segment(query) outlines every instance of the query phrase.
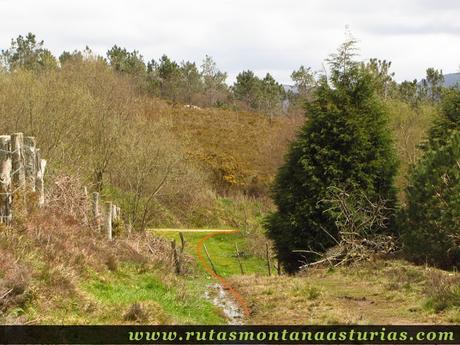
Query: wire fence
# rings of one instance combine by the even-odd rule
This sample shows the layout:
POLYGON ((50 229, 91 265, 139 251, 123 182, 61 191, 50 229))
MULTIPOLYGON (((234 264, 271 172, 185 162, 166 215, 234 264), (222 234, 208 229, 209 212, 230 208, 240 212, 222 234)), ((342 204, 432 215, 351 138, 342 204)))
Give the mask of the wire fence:
MULTIPOLYGON (((41 159, 40 150, 36 146, 36 142, 34 137, 26 137, 21 133, 16 133, 11 135, 0 135, 0 223, 11 224, 13 217, 13 205, 16 200, 24 201, 24 206, 29 207, 28 202, 36 202, 36 197, 27 200, 29 192, 35 192, 38 196, 38 206, 41 207, 45 204, 44 181, 44 177, 46 165, 46 160, 41 159), (20 190, 24 190, 24 198, 15 196, 20 190)), ((92 199, 92 215, 94 226, 100 230, 104 229, 109 240, 113 240, 114 230, 121 224, 121 208, 111 202, 105 202, 102 210, 102 207, 99 193, 95 192, 92 199)), ((87 190, 85 194, 87 198, 87 190)))
POLYGON ((0 135, 0 223, 11 223, 13 216, 13 203, 18 199, 14 196, 23 189, 24 193, 24 205, 26 206, 28 201, 25 195, 29 192, 38 192, 38 206, 44 205, 44 183, 43 179, 46 166, 46 160, 41 159, 40 151, 36 146, 35 138, 30 136, 24 137, 23 133, 16 133, 11 135, 0 135))

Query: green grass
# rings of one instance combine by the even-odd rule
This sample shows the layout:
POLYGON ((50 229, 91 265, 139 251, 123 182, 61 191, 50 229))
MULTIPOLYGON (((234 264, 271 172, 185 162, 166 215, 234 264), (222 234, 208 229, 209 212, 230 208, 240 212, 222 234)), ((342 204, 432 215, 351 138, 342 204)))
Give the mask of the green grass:
MULTIPOLYGON (((246 241, 244 237, 241 233, 221 233, 206 240, 205 243, 207 249, 218 274, 224 277, 228 277, 240 274, 240 269, 238 261, 235 255, 235 243, 237 243, 240 253, 244 254, 241 258, 243 269, 245 274, 259 274, 263 275, 267 274, 267 269, 265 260, 248 254, 246 247, 246 241)), ((199 240, 210 233, 201 232, 199 233, 183 233, 186 242, 185 251, 197 260, 197 247, 199 240)), ((179 234, 171 232, 172 233, 157 233, 160 235, 172 239, 176 239, 176 243, 180 243, 179 234)), ((206 257, 203 249, 203 257, 206 257)), ((201 265, 198 266, 202 269, 201 265)))
MULTIPOLYGON (((222 324, 224 321, 218 310, 205 298, 203 289, 199 281, 194 280, 178 283, 179 277, 169 284, 164 284, 164 277, 158 277, 155 273, 141 272, 131 265, 124 265, 116 272, 109 272, 103 275, 96 275, 82 286, 83 290, 109 310, 116 306, 117 311, 127 311, 135 303, 147 303, 152 302, 159 307, 157 311, 157 321, 161 322, 165 321, 182 324, 222 324)), ((110 321, 111 315, 103 321, 110 321)))

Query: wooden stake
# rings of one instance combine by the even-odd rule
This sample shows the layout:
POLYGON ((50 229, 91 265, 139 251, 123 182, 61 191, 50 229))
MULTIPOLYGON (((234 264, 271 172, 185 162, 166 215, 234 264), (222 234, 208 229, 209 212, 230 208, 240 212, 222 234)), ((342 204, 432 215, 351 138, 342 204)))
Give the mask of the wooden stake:
POLYGON ((112 219, 112 202, 106 202, 105 206, 105 228, 107 235, 108 240, 110 240, 110 242, 113 238, 112 219))
POLYGON ((26 189, 29 191, 35 192, 36 188, 36 176, 37 172, 36 159, 36 142, 35 137, 28 136, 24 138, 24 147, 23 151, 24 155, 24 165, 25 173, 26 189))
POLYGON ((281 265, 279 259, 277 259, 277 272, 280 277, 281 274, 281 265))
POLYGON ((45 159, 40 159, 40 163, 36 178, 36 189, 39 194, 38 203, 39 207, 43 207, 45 204, 45 187, 44 179, 47 162, 45 159))
POLYGON ((99 206, 100 202, 100 195, 98 192, 94 192, 92 195, 92 212, 95 226, 97 230, 100 230, 100 210, 99 206))
POLYGON ((203 242, 203 247, 206 255, 210 263, 212 269, 215 274, 217 274, 215 267, 208 252, 205 244, 203 242))
POLYGON ((237 243, 235 242, 236 255, 239 265, 241 274, 244 275, 244 272, 240 256, 240 254, 237 243))
POLYGON ((181 241, 181 249, 180 251, 182 255, 183 251, 184 253, 185 247, 186 242, 184 236, 182 232, 179 232, 179 236, 181 241))
POLYGON ((121 207, 118 207, 117 205, 117 221, 120 221, 121 219, 121 207))
POLYGON ((117 211, 118 210, 117 206, 113 204, 112 207, 112 223, 116 222, 118 220, 118 216, 117 211))
POLYGON ((24 142, 23 133, 16 133, 11 136, 11 140, 12 162, 12 169, 14 174, 12 179, 14 187, 22 187, 25 183, 25 176, 23 154, 23 144, 24 142))
POLYGON ((83 189, 83 196, 84 200, 83 200, 85 208, 85 210, 83 213, 83 223, 87 225, 91 225, 90 221, 88 219, 88 214, 87 209, 86 209, 89 202, 88 194, 88 190, 86 186, 84 186, 83 189))
POLYGON ((2 135, 4 136, 0 136, 0 199, 0 223, 10 224, 12 216, 11 211, 11 179, 12 165, 10 149, 11 137, 7 135, 2 135))
POLYGON ((271 276, 271 269, 270 258, 270 254, 269 245, 267 241, 266 243, 266 257, 267 263, 268 275, 271 276))
POLYGON ((173 257, 173 261, 175 268, 175 270, 176 274, 180 274, 181 271, 180 264, 179 256, 178 255, 176 245, 176 241, 174 238, 171 242, 172 252, 173 257))

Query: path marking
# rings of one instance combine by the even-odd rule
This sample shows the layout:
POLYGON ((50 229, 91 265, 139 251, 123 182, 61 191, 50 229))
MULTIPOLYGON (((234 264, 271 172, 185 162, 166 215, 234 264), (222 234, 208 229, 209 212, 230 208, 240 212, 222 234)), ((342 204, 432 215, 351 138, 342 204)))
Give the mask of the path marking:
MULTIPOLYGON (((206 271, 220 282, 224 288, 228 290, 233 297, 240 306, 242 310, 245 317, 248 317, 250 314, 250 310, 246 302, 240 293, 235 289, 231 285, 225 278, 214 272, 205 259, 202 254, 203 245, 206 240, 214 236, 221 234, 223 232, 214 232, 207 235, 200 239, 197 245, 197 253, 198 257, 206 271)), ((241 232, 238 230, 233 230, 232 232, 226 231, 226 233, 236 233, 241 232)))
POLYGON ((239 230, 227 229, 187 229, 167 228, 155 228, 151 229, 147 229, 147 231, 162 232, 197 232, 197 233, 202 232, 206 232, 225 233, 232 233, 236 231, 239 232, 239 230))

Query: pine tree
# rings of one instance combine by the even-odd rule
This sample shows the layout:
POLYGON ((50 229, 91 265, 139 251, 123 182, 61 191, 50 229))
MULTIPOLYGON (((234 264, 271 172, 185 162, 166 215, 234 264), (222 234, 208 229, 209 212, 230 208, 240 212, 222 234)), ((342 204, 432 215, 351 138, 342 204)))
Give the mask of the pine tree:
POLYGON ((429 263, 443 268, 460 267, 460 109, 460 90, 451 89, 444 92, 442 103, 442 115, 436 122, 430 132, 429 140, 423 147, 424 153, 419 162, 412 168, 409 180, 410 183, 406 191, 407 197, 407 205, 403 213, 402 230, 403 228, 402 241, 405 251, 409 258, 418 263, 429 263))
POLYGON ((306 250, 314 252, 324 251, 334 245, 338 231, 333 216, 327 212, 327 203, 323 202, 327 198, 328 188, 334 186, 349 190, 364 192, 370 201, 384 199, 389 209, 393 208, 395 201, 395 193, 393 182, 397 166, 390 135, 387 129, 387 117, 383 106, 375 93, 372 74, 361 64, 354 61, 355 49, 355 41, 351 39, 345 42, 328 61, 331 69, 330 80, 323 77, 315 91, 314 100, 307 107, 308 119, 288 153, 285 165, 280 168, 273 189, 274 200, 278 210, 266 219, 267 234, 274 242, 280 260, 287 272, 295 272, 302 260, 312 261, 316 258, 314 254, 294 252, 298 250, 306 250))
POLYGON ((32 71, 40 71, 48 69, 52 69, 57 67, 57 60, 48 49, 44 48, 44 41, 37 41, 36 37, 33 33, 29 33, 24 37, 21 35, 11 41, 11 45, 9 49, 1 51, 0 62, 3 62, 7 70, 12 71, 19 69, 24 69, 32 71))
POLYGON ((435 122, 429 133, 429 139, 428 143, 422 146, 428 145, 433 148, 444 145, 447 140, 455 130, 460 130, 460 90, 455 88, 443 90, 443 97, 441 105, 441 110, 442 116, 434 121, 435 122))

